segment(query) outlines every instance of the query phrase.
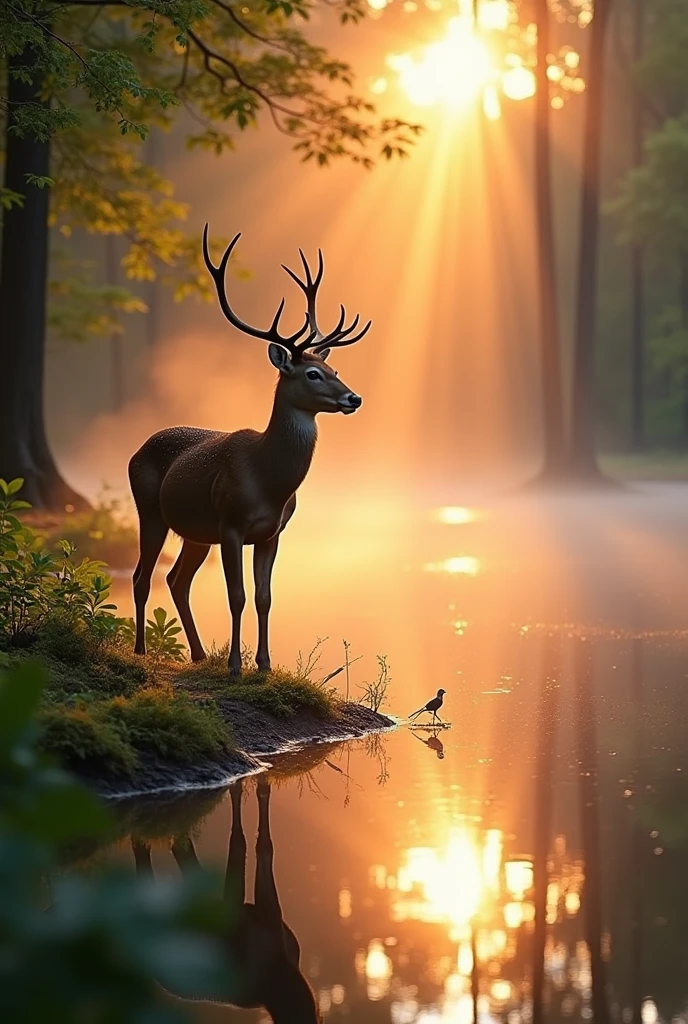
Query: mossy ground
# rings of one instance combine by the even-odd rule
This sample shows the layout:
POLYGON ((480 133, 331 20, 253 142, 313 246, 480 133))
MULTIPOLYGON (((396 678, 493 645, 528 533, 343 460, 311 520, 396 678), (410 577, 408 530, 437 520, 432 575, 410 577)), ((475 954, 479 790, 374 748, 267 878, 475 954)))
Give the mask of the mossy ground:
POLYGON ((87 776, 131 776, 143 761, 155 758, 174 764, 191 765, 218 759, 234 749, 232 730, 219 709, 228 700, 242 702, 281 719, 292 718, 303 710, 327 720, 335 719, 337 703, 332 693, 305 676, 279 669, 263 674, 248 667, 239 680, 228 677, 226 650, 215 651, 203 662, 196 665, 161 661, 138 657, 126 650, 97 642, 86 629, 58 621, 46 623, 30 648, 10 655, 10 659, 32 656, 46 663, 50 679, 40 717, 41 745, 67 767, 87 776))
POLYGON ((336 702, 331 691, 314 681, 306 674, 293 673, 279 666, 269 672, 260 672, 253 663, 249 651, 244 655, 241 678, 229 678, 227 667, 227 646, 212 651, 204 661, 184 666, 174 672, 174 685, 192 694, 205 695, 211 698, 221 697, 243 702, 278 718, 290 718, 306 710, 326 718, 333 718, 336 714, 336 702))

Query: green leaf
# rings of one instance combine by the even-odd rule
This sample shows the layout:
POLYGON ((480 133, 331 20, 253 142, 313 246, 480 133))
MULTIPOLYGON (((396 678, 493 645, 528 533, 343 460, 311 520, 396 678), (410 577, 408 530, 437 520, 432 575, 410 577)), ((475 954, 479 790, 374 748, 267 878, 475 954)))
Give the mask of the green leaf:
POLYGON ((56 772, 54 778, 58 784, 49 787, 37 794, 18 819, 22 827, 33 836, 58 844, 102 833, 110 823, 110 817, 87 790, 72 783, 68 776, 64 776, 65 784, 59 784, 60 777, 56 772))
POLYGON ((24 175, 27 183, 35 186, 39 188, 52 187, 55 183, 54 179, 48 176, 44 176, 28 173, 24 175))
POLYGON ((0 756, 14 745, 30 724, 38 708, 42 693, 47 683, 47 677, 44 669, 36 663, 24 662, 3 675, 0 679, 0 756))

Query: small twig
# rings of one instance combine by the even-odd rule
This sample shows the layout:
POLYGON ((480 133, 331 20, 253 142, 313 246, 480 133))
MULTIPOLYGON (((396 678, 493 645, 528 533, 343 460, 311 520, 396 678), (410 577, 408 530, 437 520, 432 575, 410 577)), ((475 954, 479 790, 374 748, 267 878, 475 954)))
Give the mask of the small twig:
POLYGON ((350 695, 350 675, 349 650, 350 644, 345 640, 343 640, 343 644, 345 652, 346 681, 346 699, 348 702, 350 695))

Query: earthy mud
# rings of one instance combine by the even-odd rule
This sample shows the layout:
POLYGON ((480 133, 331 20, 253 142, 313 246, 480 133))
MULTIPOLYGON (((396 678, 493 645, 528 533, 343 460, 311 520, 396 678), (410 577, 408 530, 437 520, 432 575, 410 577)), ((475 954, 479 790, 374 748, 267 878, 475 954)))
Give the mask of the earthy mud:
POLYGON ((228 785, 235 779, 263 771, 270 766, 270 755, 292 751, 305 746, 347 740, 395 728, 395 721, 355 703, 341 703, 334 719, 324 719, 306 711, 288 719, 281 719, 238 701, 220 698, 217 702, 220 711, 233 730, 236 748, 218 760, 196 765, 184 766, 153 758, 143 759, 135 774, 126 778, 119 776, 91 778, 86 780, 92 789, 107 798, 120 799, 149 794, 216 788, 228 785))

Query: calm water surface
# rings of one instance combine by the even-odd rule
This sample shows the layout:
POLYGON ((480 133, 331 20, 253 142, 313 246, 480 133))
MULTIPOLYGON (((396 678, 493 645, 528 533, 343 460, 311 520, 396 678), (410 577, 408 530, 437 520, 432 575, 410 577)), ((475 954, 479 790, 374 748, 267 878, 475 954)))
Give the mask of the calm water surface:
MULTIPOLYGON (((403 719, 442 687, 448 692, 442 714, 452 728, 434 732, 403 727, 391 734, 277 759, 262 791, 263 827, 269 822, 274 850, 274 878, 284 921, 300 944, 300 964, 326 1021, 387 1022, 472 1021, 531 1021, 542 1004, 545 1020, 618 1020, 648 1024, 688 1016, 688 766, 686 691, 688 672, 688 488, 655 486, 630 494, 538 502, 510 500, 499 504, 405 508, 382 502, 354 512, 331 498, 305 508, 278 557, 273 615, 273 660, 288 662, 324 635, 322 674, 340 663, 343 637, 362 658, 352 671, 351 690, 376 674, 375 653, 386 654, 392 674, 387 710, 403 719)), ((233 819, 231 793, 227 791, 160 802, 141 801, 120 809, 127 833, 117 851, 134 865, 132 847, 162 875, 179 874, 181 848, 224 871, 233 819)), ((227 638, 226 602, 217 562, 200 573, 192 601, 205 642, 227 638)), ((247 899, 252 899, 258 812, 256 783, 246 781, 240 806, 247 843, 247 899)), ((268 1021, 266 1013, 201 1004, 197 1016, 201 1021, 268 1021)), ((169 606, 162 574, 153 597, 169 606)))

